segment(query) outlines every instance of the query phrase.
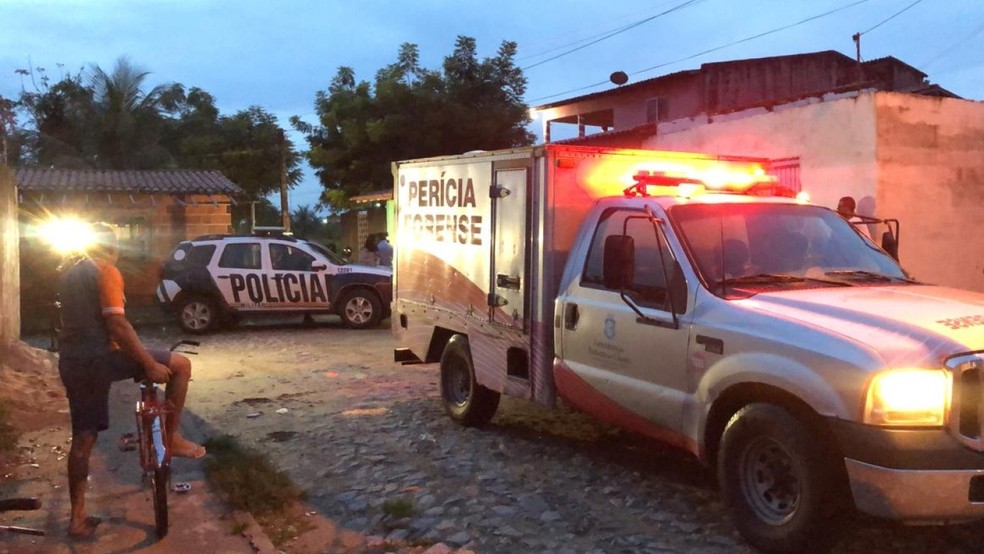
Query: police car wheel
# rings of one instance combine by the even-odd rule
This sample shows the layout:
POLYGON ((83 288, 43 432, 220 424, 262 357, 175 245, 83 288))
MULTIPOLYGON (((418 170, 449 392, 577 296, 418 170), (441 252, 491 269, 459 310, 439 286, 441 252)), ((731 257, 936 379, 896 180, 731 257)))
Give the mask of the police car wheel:
POLYGON ((357 289, 344 294, 338 301, 340 315, 344 324, 348 327, 354 329, 364 329, 378 326, 382 318, 381 302, 376 295, 363 289, 357 289))
POLYGON ((442 354, 440 363, 441 371, 441 393, 445 411, 455 422, 468 427, 481 426, 489 422, 496 412, 501 395, 477 383, 467 338, 459 333, 450 339, 442 354))
POLYGON ((207 297, 201 296, 192 296, 183 301, 179 310, 179 322, 182 328, 187 332, 197 334, 205 333, 214 328, 218 321, 219 316, 215 302, 207 297))
POLYGON ((837 462, 823 441, 807 426, 782 407, 769 404, 751 404, 738 411, 731 419, 725 429, 718 458, 718 477, 725 500, 730 506, 736 527, 747 541, 764 552, 825 552, 839 537, 840 520, 850 509, 846 500, 850 498, 850 492, 846 490, 846 477, 837 471, 837 462))

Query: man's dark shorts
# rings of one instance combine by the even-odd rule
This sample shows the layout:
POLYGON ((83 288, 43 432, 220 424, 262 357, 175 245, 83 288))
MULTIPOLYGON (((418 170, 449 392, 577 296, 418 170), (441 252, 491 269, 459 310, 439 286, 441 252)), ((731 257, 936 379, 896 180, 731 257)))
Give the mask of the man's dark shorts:
MULTIPOLYGON (((59 372, 66 391, 69 402, 73 433, 84 431, 102 431, 109 428, 108 396, 112 382, 127 379, 142 378, 146 375, 143 366, 122 351, 115 350, 105 355, 92 358, 59 358, 59 372)), ((147 350, 156 362, 168 365, 170 358, 170 352, 165 350, 147 350)))

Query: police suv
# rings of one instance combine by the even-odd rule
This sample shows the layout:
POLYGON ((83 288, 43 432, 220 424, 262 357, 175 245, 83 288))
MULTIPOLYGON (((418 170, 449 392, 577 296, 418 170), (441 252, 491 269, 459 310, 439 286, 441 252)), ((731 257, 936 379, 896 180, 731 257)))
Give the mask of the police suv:
POLYGON ((357 329, 375 327, 389 315, 392 292, 390 268, 351 264, 320 244, 280 234, 267 236, 249 235, 207 235, 179 243, 165 263, 156 295, 162 307, 175 313, 182 328, 190 333, 206 333, 223 322, 234 321, 241 316, 304 314, 338 314, 346 326, 357 329))

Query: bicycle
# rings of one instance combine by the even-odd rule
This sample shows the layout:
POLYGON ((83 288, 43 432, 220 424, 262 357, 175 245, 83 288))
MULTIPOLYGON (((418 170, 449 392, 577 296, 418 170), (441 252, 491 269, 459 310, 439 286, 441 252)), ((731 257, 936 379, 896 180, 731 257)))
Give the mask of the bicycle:
MULTIPOLYGON (((41 501, 36 498, 8 498, 6 499, 0 499, 0 512, 11 511, 29 511, 41 509, 41 501)), ((24 534, 38 536, 45 536, 44 530, 18 526, 4 525, 0 525, 0 534, 5 533, 11 533, 24 534)))
MULTIPOLYGON (((135 412, 140 463, 143 471, 143 481, 149 485, 152 493, 155 518, 155 527, 158 539, 165 538, 169 528, 168 501, 167 495, 170 482, 171 449, 168 443, 167 416, 174 410, 169 401, 160 399, 158 384, 148 379, 138 380, 142 398, 137 403, 135 412)), ((190 354, 198 353, 186 350, 176 350, 183 345, 197 347, 200 343, 196 341, 182 340, 173 344, 169 350, 190 354)))

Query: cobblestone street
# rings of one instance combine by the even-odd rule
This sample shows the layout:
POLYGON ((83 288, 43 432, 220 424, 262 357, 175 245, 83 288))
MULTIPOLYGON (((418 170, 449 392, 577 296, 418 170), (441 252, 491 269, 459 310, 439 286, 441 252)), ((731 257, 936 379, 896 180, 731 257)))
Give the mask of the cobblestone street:
MULTIPOLYGON (((461 428, 447 419, 439 402, 437 366, 399 366, 393 362, 390 330, 350 331, 330 320, 313 325, 245 326, 202 337, 187 409, 189 422, 207 437, 227 433, 265 452, 307 492, 309 503, 321 514, 347 528, 365 533, 378 543, 399 544, 439 543, 480 553, 647 552, 752 553, 737 534, 708 474, 693 460, 648 441, 599 425, 573 412, 544 409, 505 397, 491 425, 481 430, 461 428), (383 504, 411 500, 412 515, 397 520, 383 504)), ((856 518, 836 552, 979 553, 984 540, 980 524, 949 527, 908 527, 856 518)), ((174 330, 143 333, 150 343, 164 345, 174 330)))

